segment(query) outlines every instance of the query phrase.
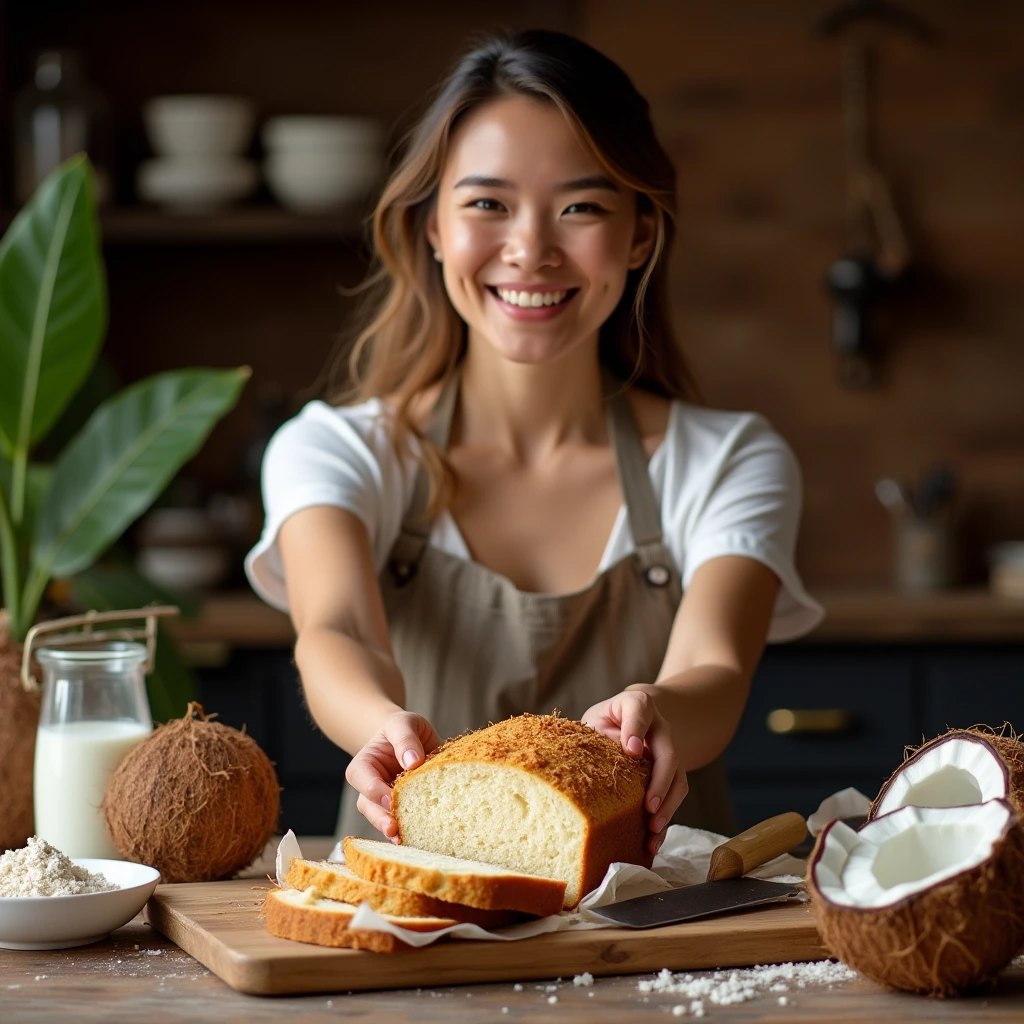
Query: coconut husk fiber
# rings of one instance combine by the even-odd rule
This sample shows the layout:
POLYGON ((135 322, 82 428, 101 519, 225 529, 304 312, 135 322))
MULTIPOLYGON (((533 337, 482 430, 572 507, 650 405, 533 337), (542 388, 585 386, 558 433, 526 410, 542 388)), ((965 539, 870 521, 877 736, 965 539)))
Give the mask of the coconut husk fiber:
POLYGON ((812 895, 813 916, 823 944, 833 956, 880 984, 890 988, 947 998, 993 980, 1020 950, 1024 940, 1024 834, 1014 814, 1003 836, 999 838, 988 861, 890 906, 876 908, 844 907, 828 901, 817 888, 813 870, 822 850, 827 829, 819 837, 808 863, 808 888, 812 895))
POLYGON ((0 608, 0 763, 3 767, 4 782, 0 787, 0 851, 24 847, 34 831, 33 806, 33 776, 35 744, 42 697, 38 691, 27 691, 21 686, 20 675, 23 647, 10 636, 8 612, 0 608))
POLYGON ((130 751, 112 775, 101 807, 113 842, 128 860, 157 867, 166 883, 228 879, 259 856, 277 826, 280 789, 272 763, 249 735, 212 720, 197 703, 190 703, 185 717, 157 728, 152 735, 130 751))

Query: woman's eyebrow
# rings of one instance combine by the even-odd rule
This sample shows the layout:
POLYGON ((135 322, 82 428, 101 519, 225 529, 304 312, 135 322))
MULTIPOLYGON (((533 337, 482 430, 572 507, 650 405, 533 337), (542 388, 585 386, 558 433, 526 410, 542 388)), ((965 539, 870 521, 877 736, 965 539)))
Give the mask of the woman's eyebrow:
MULTIPOLYGON (((618 193, 620 189, 613 180, 602 174, 594 174, 555 185, 555 191, 564 192, 597 189, 609 190, 618 193)), ((485 175, 470 175, 459 180, 453 187, 454 189, 473 186, 478 187, 515 189, 515 184, 509 180, 485 175)))

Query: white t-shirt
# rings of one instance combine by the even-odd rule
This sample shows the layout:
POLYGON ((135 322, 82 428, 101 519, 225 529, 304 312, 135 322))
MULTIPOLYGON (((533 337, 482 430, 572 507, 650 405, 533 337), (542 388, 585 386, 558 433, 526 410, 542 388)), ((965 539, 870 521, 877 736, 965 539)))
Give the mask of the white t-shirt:
MULTIPOLYGON (((760 415, 712 410, 673 400, 665 438, 649 459, 649 470, 660 509, 665 542, 674 557, 686 588, 700 564, 722 555, 742 555, 764 563, 781 579, 768 639, 781 642, 807 633, 823 619, 823 610, 804 589, 793 563, 803 493, 799 467, 787 444, 760 415)), ((263 460, 262 485, 266 517, 262 537, 246 557, 245 570, 255 591, 273 607, 289 610, 277 534, 284 520, 301 509, 319 505, 338 506, 358 516, 368 531, 376 571, 380 573, 398 536, 404 515, 412 500, 417 463, 412 454, 401 460, 395 454, 386 425, 387 407, 377 398, 354 406, 334 407, 318 400, 309 403, 273 435, 263 460)), ((435 520, 428 543, 467 561, 471 556, 453 517, 446 510, 435 520)), ((634 546, 624 505, 617 517, 598 569, 598 573, 629 554, 634 546)))

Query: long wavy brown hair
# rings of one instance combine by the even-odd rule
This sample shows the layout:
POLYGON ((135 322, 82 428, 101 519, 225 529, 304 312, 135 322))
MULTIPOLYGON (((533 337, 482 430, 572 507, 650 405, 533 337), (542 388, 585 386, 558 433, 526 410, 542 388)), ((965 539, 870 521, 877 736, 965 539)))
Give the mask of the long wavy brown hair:
POLYGON ((608 176, 637 194, 638 212, 653 214, 657 231, 652 252, 644 266, 629 272, 623 297, 599 333, 599 360, 622 381, 669 398, 691 398, 695 390, 687 365, 676 343, 669 317, 667 258, 675 232, 676 175, 672 162, 656 138, 646 101, 617 63, 570 35, 544 30, 489 33, 462 57, 437 90, 427 110, 406 137, 403 153, 383 190, 372 219, 373 267, 358 291, 362 300, 329 379, 329 400, 346 405, 385 395, 394 406, 393 438, 397 452, 405 452, 411 435, 418 437, 431 484, 431 516, 448 502, 453 482, 443 455, 425 440, 410 415, 410 404, 426 389, 449 378, 465 355, 466 328, 447 297, 440 268, 433 258, 426 231, 455 128, 468 113, 501 97, 524 96, 556 106, 608 176))

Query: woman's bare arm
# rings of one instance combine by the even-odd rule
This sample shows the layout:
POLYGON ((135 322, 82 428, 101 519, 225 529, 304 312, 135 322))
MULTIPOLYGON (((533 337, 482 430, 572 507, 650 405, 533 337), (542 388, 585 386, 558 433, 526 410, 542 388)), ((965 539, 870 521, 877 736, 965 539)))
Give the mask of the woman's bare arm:
POLYGON ((335 507, 317 506, 295 512, 281 527, 279 540, 292 619, 297 635, 295 654, 310 711, 325 735, 353 755, 375 735, 386 717, 405 707, 405 685, 391 651, 382 599, 372 561, 368 535, 362 522, 350 512, 335 507))
POLYGON ((699 566, 678 609, 657 683, 633 685, 627 689, 644 691, 654 696, 659 710, 671 725, 682 770, 693 770, 709 763, 722 753, 735 733, 748 698, 751 680, 764 648, 779 585, 779 578, 762 563, 742 556, 721 556, 699 566))

